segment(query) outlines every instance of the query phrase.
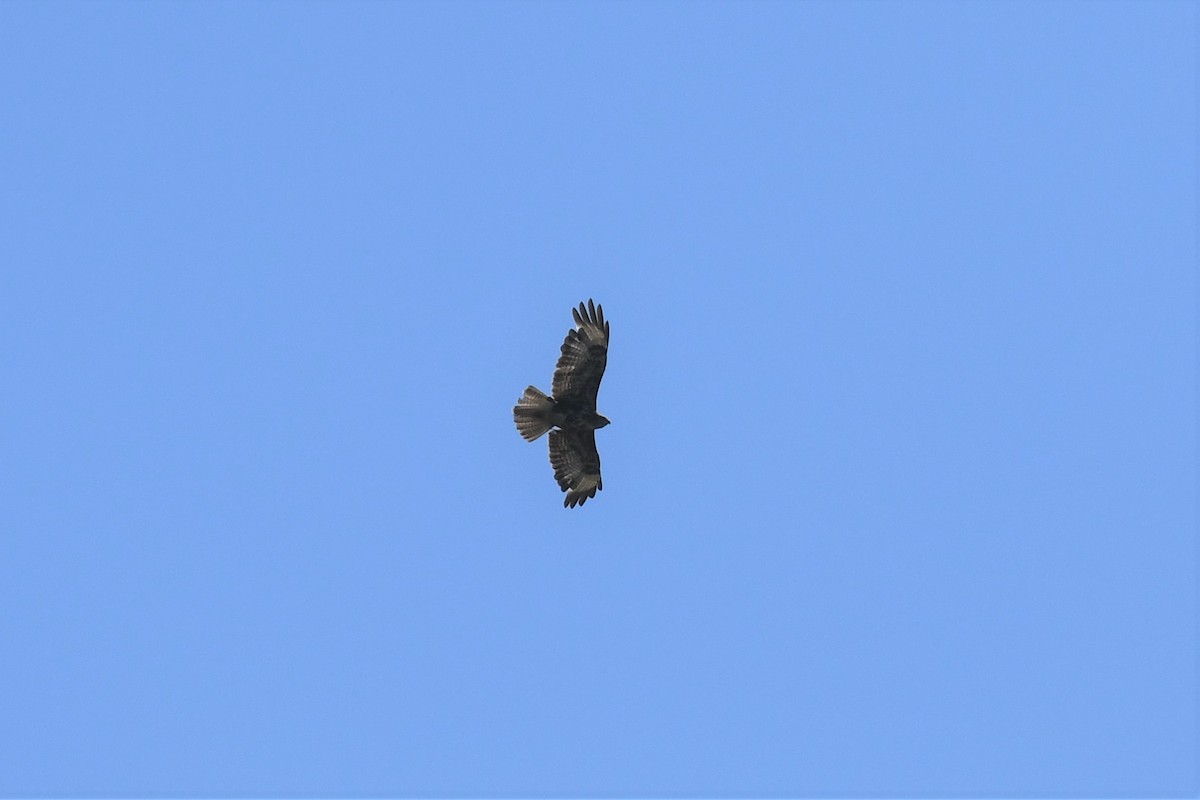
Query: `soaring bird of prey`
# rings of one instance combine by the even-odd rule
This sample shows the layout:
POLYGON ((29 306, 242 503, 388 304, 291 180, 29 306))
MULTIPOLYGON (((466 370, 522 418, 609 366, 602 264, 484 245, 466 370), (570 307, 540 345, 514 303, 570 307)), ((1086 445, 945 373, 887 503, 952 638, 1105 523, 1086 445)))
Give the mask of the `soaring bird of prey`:
POLYGON ((556 480, 565 493, 564 508, 582 505, 602 488, 599 457, 596 446, 594 431, 609 424, 609 420, 596 412, 598 388, 605 370, 609 340, 609 324, 605 321, 602 308, 589 299, 586 306, 582 303, 572 312, 577 328, 569 331, 563 343, 553 378, 552 397, 533 386, 526 388, 513 410, 515 423, 521 436, 528 441, 534 441, 549 430, 549 453, 556 480))

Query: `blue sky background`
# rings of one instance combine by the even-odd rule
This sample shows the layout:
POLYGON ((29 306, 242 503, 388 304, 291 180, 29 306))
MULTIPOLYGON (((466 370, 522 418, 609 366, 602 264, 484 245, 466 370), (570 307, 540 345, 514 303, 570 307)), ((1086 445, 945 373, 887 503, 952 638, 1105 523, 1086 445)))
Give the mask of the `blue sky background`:
POLYGON ((1197 791, 1197 5, 1188 3, 6 3, 0 5, 0 337, 3 365, 0 497, 0 793, 11 795, 1185 795, 1197 791), (598 434, 606 489, 581 509, 563 510, 544 447, 516 435, 510 407, 529 382, 547 388, 572 304, 603 301, 614 335, 599 407, 614 423, 598 434))

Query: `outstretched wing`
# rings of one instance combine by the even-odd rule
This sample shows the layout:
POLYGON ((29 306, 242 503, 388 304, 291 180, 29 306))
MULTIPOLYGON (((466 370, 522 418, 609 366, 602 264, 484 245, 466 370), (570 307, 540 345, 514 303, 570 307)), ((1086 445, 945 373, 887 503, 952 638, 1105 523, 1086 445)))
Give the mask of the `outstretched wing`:
POLYGON ((606 365, 609 336, 609 324, 604 320, 602 307, 596 305, 589 299, 587 306, 580 302, 579 309, 571 309, 578 329, 569 331, 563 344, 553 379, 552 394, 557 401, 573 401, 580 402, 594 410, 599 387, 606 365))
POLYGON ((556 479, 562 491, 567 492, 563 507, 572 507, 583 504, 587 499, 595 496, 597 490, 602 489, 599 454, 596 447, 594 431, 589 430, 557 429, 551 431, 549 437, 549 452, 556 479))

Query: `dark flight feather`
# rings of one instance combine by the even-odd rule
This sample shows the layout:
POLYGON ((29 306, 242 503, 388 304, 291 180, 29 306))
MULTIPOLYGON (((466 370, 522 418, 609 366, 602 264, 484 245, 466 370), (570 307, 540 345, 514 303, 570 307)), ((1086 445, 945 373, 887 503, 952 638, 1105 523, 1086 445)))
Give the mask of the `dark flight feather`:
POLYGON ((604 320, 602 307, 598 308, 589 300, 586 309, 582 302, 578 309, 571 309, 578 329, 569 331, 563 343, 553 379, 552 392, 557 401, 573 401, 588 404, 595 411, 599 386, 606 367, 609 333, 608 323, 604 320))
POLYGON ((600 461, 596 445, 594 430, 551 430, 549 438, 550 459, 559 488, 565 492, 564 506, 571 507, 585 503, 587 499, 594 497, 597 491, 603 488, 600 470, 600 461))

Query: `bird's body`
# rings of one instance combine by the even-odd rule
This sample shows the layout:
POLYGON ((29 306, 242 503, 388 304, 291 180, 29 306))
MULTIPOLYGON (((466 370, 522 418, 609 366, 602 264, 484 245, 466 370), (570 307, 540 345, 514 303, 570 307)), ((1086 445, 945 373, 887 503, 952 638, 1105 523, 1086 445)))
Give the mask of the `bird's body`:
POLYGON ((569 331, 561 349, 553 380, 553 397, 532 386, 528 386, 513 410, 516 427, 524 439, 534 441, 549 430, 550 459, 560 489, 567 493, 563 506, 581 505, 602 488, 599 456, 596 448, 594 431, 609 424, 609 420, 596 412, 598 388, 606 366, 610 325, 604 320, 602 308, 589 301, 572 310, 577 328, 569 331))

